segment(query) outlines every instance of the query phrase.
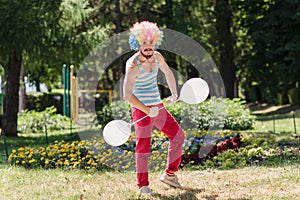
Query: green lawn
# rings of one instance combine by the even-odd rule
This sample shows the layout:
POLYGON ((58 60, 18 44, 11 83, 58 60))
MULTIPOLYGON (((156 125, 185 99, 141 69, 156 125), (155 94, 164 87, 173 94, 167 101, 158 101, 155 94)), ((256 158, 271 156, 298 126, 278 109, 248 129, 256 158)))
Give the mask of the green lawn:
MULTIPOLYGON (((181 170, 178 175, 185 188, 176 190, 168 187, 160 183, 158 179, 163 169, 153 171, 150 175, 151 186, 155 193, 152 197, 142 197, 137 194, 135 175, 133 171, 118 173, 120 172, 51 169, 46 170, 42 169, 25 169, 21 167, 11 166, 6 163, 5 148, 3 137, 0 138, 0 179, 1 185, 0 189, 1 199, 20 199, 24 200, 29 199, 125 199, 184 199, 188 200, 201 199, 300 199, 300 139, 292 137, 294 123, 289 113, 277 113, 275 120, 275 133, 273 130, 274 126, 273 113, 267 113, 258 117, 253 130, 245 131, 242 132, 243 137, 258 139, 254 142, 267 141, 271 141, 269 145, 273 148, 288 150, 295 153, 291 156, 290 154, 275 155, 269 158, 266 162, 258 163, 253 162, 250 166, 228 170, 206 169, 195 167, 187 167, 181 170)), ((33 147, 47 146, 47 141, 50 143, 56 140, 75 140, 79 139, 78 135, 67 128, 65 131, 49 132, 47 140, 44 133, 28 134, 22 134, 17 138, 6 138, 7 147, 9 152, 13 149, 26 146, 33 147)), ((296 129, 300 130, 300 121, 299 110, 296 110, 296 129)))
POLYGON ((255 131, 266 132, 275 132, 279 133, 280 132, 295 133, 295 128, 298 135, 300 132, 300 108, 298 107, 276 106, 269 106, 271 107, 259 108, 256 109, 252 112, 257 115, 257 119, 255 124, 254 125, 254 129, 255 131))
POLYGON ((41 200, 56 199, 72 200, 85 199, 91 200, 106 199, 114 199, 118 200, 131 199, 157 199, 171 200, 176 199, 181 200, 212 199, 283 199, 296 200, 300 198, 300 170, 299 166, 270 167, 263 167, 255 166, 232 170, 185 170, 178 173, 181 182, 185 185, 183 189, 174 189, 165 185, 158 180, 162 172, 154 172, 150 174, 151 187, 155 193, 152 197, 144 197, 137 194, 137 190, 134 172, 115 173, 86 171, 78 170, 67 171, 58 169, 52 170, 28 170, 18 167, 0 166, 0 181, 2 186, 0 188, 1 199, 12 200, 18 199, 27 200, 37 199, 41 200))

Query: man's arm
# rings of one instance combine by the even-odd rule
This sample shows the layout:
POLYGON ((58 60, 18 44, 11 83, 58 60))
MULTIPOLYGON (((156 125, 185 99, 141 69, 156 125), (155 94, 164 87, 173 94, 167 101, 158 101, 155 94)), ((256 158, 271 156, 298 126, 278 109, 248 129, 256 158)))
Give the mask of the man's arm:
POLYGON ((135 81, 135 78, 139 75, 138 66, 133 63, 134 62, 129 60, 126 64, 126 69, 124 81, 123 90, 124 96, 124 100, 128 102, 131 106, 135 107, 144 112, 147 114, 151 113, 150 112, 150 109, 139 100, 133 93, 135 81))
POLYGON ((160 69, 164 74, 166 78, 167 82, 168 85, 172 95, 176 95, 176 99, 178 95, 177 92, 177 86, 175 78, 171 70, 168 65, 165 61, 163 57, 160 53, 156 53, 156 57, 158 60, 160 69))

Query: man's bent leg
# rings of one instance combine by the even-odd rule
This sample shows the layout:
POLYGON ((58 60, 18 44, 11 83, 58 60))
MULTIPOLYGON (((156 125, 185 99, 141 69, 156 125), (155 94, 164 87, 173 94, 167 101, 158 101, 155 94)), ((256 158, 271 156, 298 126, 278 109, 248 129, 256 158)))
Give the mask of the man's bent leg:
POLYGON ((169 175, 174 175, 174 172, 178 171, 179 166, 180 166, 182 155, 182 148, 184 140, 184 133, 182 129, 171 114, 165 109, 161 110, 161 111, 159 116, 155 118, 155 120, 154 125, 159 128, 162 132, 166 134, 170 141, 170 144, 168 150, 168 156, 166 172, 169 175))

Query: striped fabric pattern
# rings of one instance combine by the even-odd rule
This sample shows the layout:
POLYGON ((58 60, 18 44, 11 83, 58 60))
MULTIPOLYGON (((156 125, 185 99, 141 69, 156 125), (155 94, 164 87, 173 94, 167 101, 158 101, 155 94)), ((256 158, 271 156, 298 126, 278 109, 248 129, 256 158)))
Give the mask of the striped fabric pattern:
POLYGON ((162 102, 160 96, 160 95, 157 84, 158 64, 158 63, 155 57, 154 56, 156 63, 156 69, 151 72, 147 72, 143 69, 142 65, 138 59, 136 55, 136 60, 140 71, 140 75, 139 77, 135 79, 135 84, 133 94, 144 104, 148 106, 151 105, 156 105, 161 103, 162 102))

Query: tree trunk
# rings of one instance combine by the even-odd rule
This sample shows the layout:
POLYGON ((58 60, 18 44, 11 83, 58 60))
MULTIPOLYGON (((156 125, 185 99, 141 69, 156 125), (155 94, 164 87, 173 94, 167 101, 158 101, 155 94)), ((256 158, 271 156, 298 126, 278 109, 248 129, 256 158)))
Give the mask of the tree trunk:
POLYGON ((26 110, 26 97, 25 78, 24 80, 25 74, 25 67, 23 66, 21 67, 20 78, 20 85, 19 102, 19 112, 22 112, 25 108, 26 110))
MULTIPOLYGON (((120 2, 119 0, 115 0, 115 16, 116 16, 115 20, 116 30, 115 28, 115 33, 121 33, 122 29, 121 28, 121 17, 120 2)), ((119 57, 117 62, 118 68, 118 79, 120 84, 119 89, 119 96, 121 100, 123 96, 123 79, 122 79, 124 67, 123 66, 122 68, 123 64, 121 57, 119 57)))
POLYGON ((5 132, 6 136, 11 137, 17 137, 17 116, 18 112, 19 94, 19 87, 20 75, 22 60, 21 55, 18 55, 16 51, 13 51, 9 58, 8 66, 8 70, 7 83, 5 90, 5 99, 6 97, 5 104, 5 112, 4 112, 2 128, 5 132))
POLYGON ((232 22, 232 14, 230 9, 228 0, 216 0, 215 3, 216 28, 217 32, 217 40, 219 45, 220 55, 220 69, 223 80, 225 87, 226 95, 228 98, 232 98, 236 97, 235 94, 235 85, 235 72, 233 64, 233 59, 234 55, 233 48, 233 40, 232 35, 230 30, 232 22))
MULTIPOLYGON (((165 2, 166 6, 165 9, 166 27, 170 29, 175 29, 174 20, 173 4, 173 0, 166 0, 165 2)), ((178 70, 177 64, 176 61, 176 55, 172 53, 168 53, 165 58, 166 61, 170 68, 177 72, 178 70)), ((163 99, 169 95, 170 95, 170 89, 165 87, 161 87, 161 95, 163 99)), ((174 76, 177 81, 178 78, 177 73, 175 73, 174 76)))

